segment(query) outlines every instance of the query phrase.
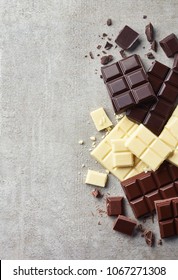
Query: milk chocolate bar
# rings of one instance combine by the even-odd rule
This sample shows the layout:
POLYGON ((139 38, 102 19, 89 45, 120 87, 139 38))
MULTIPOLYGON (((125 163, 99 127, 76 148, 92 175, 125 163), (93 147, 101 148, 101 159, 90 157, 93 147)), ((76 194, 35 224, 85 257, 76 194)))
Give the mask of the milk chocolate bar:
POLYGON ((150 84, 147 77, 140 58, 138 55, 132 55, 121 60, 111 65, 107 66, 101 68, 102 76, 105 83, 113 105, 115 112, 118 113, 122 112, 129 108, 133 107, 140 104, 144 102, 156 100, 156 97, 150 84))

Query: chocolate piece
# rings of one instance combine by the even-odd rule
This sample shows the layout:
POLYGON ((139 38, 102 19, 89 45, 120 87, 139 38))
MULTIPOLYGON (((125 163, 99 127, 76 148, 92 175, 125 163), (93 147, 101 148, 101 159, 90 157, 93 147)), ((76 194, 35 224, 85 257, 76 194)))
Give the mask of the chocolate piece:
POLYGON ((177 53, 174 57, 173 68, 174 71, 178 73, 178 55, 177 53))
POLYGON ((158 245, 162 245, 162 239, 159 239, 158 241, 158 245))
POLYGON ((145 15, 143 15, 143 19, 146 19, 148 17, 145 15))
POLYGON ((99 45, 98 44, 97 49, 101 49, 101 47, 103 46, 99 45))
POLYGON ((154 40, 151 44, 151 48, 153 51, 157 52, 157 42, 154 40))
POLYGON ((178 40, 174 33, 173 33, 169 35, 163 39, 160 42, 159 41, 160 45, 164 51, 167 56, 170 57, 174 56, 174 54, 178 52, 178 40))
POLYGON ((154 34, 153 27, 153 26, 150 22, 147 26, 146 24, 145 31, 145 33, 148 41, 151 42, 153 41, 154 34))
POLYGON ((153 232, 149 230, 145 230, 143 233, 143 235, 147 244, 148 244, 148 246, 152 247, 154 244, 155 239, 154 236, 153 232))
POLYGON ((107 50, 111 49, 113 46, 113 44, 112 44, 107 41, 105 47, 103 47, 107 50))
POLYGON ((129 108, 141 103, 152 100, 155 100, 156 98, 151 86, 147 79, 145 71, 143 67, 139 55, 132 55, 117 62, 109 66, 101 68, 102 75, 107 87, 114 109, 116 113, 120 113, 129 108))
POLYGON ((91 59, 95 59, 94 58, 93 54, 90 50, 89 54, 91 59))
POLYGON ((146 54, 148 59, 155 59, 154 55, 150 52, 149 52, 146 54))
POLYGON ((120 50, 120 54, 122 58, 126 58, 127 56, 124 50, 120 50))
POLYGON ((121 182, 121 185, 124 191, 132 209, 136 218, 137 218, 153 213, 155 207, 154 203, 156 200, 160 200, 178 196, 178 167, 175 166, 165 161, 156 172, 151 171, 147 172, 148 173, 143 172, 130 178, 126 180, 121 182))
POLYGON ((103 37, 107 37, 107 34, 105 33, 102 34, 103 37))
POLYGON ((113 229, 114 230, 118 231, 120 232, 131 236, 133 234, 135 226, 137 225, 136 221, 133 220, 125 216, 121 215, 120 214, 114 224, 113 229))
POLYGON ((137 40, 139 36, 139 34, 128 26, 126 25, 120 32, 115 41, 121 48, 125 50, 128 49, 133 46, 133 45, 137 40))
POLYGON ((157 201, 155 202, 157 215, 158 215, 158 219, 160 231, 161 238, 164 238, 176 235, 178 235, 178 197, 176 198, 166 199, 162 201, 157 201))
POLYGON ((110 19, 107 20, 107 25, 110 26, 112 25, 112 20, 110 19))
POLYGON ((101 197, 101 194, 99 190, 95 189, 92 191, 92 195, 97 198, 101 197))
POLYGON ((150 84, 151 84, 154 91, 157 96, 157 100, 155 104, 149 103, 145 104, 127 111, 127 117, 133 121, 135 121, 138 123, 142 123, 155 134, 158 135, 160 134, 165 125, 175 108, 178 96, 178 74, 165 65, 157 61, 155 61, 151 67, 148 72, 148 76, 150 84))
POLYGON ((111 55, 107 55, 109 56, 105 56, 101 57, 101 63, 102 65, 106 65, 107 64, 113 60, 113 56, 111 55))
POLYGON ((103 54, 107 54, 107 52, 103 51, 102 52, 103 54))
POLYGON ((123 197, 107 197, 106 202, 107 212, 108 216, 114 216, 123 215, 123 197))

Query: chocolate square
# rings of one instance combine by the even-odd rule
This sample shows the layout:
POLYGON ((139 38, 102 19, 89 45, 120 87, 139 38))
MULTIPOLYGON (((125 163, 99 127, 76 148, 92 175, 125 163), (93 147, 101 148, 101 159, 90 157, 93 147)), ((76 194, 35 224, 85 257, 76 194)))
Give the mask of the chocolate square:
POLYGON ((117 216, 123 214, 123 197, 107 197, 106 202, 107 214, 110 216, 117 216))
POLYGON ((160 42, 159 41, 160 45, 164 51, 167 56, 170 57, 174 56, 174 54, 178 52, 178 40, 174 33, 173 33, 169 35, 163 39, 160 42))

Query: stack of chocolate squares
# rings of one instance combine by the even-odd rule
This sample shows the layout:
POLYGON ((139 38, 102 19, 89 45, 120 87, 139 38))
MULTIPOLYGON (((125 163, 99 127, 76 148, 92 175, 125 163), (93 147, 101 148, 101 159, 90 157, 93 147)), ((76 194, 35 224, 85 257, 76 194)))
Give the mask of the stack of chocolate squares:
MULTIPOLYGON (((119 114, 126 111, 126 114, 103 140, 99 144, 90 154, 105 168, 118 178, 136 218, 144 217, 146 215, 154 213, 156 207, 160 230, 160 234, 162 238, 178 235, 178 108, 177 104, 178 94, 178 54, 178 40, 173 33, 160 41, 160 45, 168 57, 175 55, 172 69, 157 61, 154 62, 148 72, 146 73, 139 55, 135 54, 130 56, 110 65, 101 68, 102 76, 111 100, 115 113, 119 114)), ((112 198, 107 199, 107 207, 108 215, 119 215, 113 229, 132 235, 136 222, 131 220, 123 215, 122 206, 122 198, 112 198)), ((115 42, 124 49, 130 48, 138 39, 138 33, 127 26, 120 32, 115 42)))

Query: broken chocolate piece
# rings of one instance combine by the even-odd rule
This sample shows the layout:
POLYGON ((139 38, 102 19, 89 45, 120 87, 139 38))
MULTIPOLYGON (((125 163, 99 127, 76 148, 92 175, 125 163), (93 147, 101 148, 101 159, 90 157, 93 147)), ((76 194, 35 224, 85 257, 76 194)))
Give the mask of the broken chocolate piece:
POLYGON ((151 48, 153 51, 157 52, 157 42, 154 40, 151 44, 151 48))
POLYGON ((143 19, 146 19, 148 17, 145 15, 143 15, 143 19))
POLYGON ((124 50, 120 50, 120 54, 122 58, 126 58, 127 57, 125 51, 124 50))
POLYGON ((107 64, 113 60, 113 56, 111 55, 107 55, 109 56, 105 56, 101 57, 101 63, 102 65, 106 65, 107 64))
POLYGON ((99 190, 95 188, 92 192, 92 195, 97 198, 102 196, 101 195, 101 194, 99 190))
POLYGON ((163 39, 159 42, 160 44, 160 45, 164 51, 167 56, 170 57, 174 56, 174 54, 178 52, 178 39, 175 35, 174 33, 173 33, 169 35, 163 39))
POLYGON ((103 37, 107 37, 107 34, 105 33, 102 34, 103 37))
POLYGON ((113 229, 114 230, 118 231, 120 232, 131 236, 133 234, 135 226, 137 225, 136 221, 129 218, 125 216, 121 215, 119 215, 114 224, 113 229))
POLYGON ((113 44, 112 44, 107 41, 105 47, 103 47, 107 50, 111 49, 113 46, 113 44))
POLYGON ((110 19, 107 20, 107 25, 110 26, 112 25, 112 20, 110 19))
POLYGON ((101 47, 103 46, 99 45, 98 44, 97 49, 101 49, 101 47))
POLYGON ((107 211, 108 216, 115 216, 122 215, 123 213, 123 197, 119 197, 119 196, 117 197, 107 197, 106 201, 106 205, 107 211))
POLYGON ((155 240, 153 232, 149 230, 145 230, 143 233, 145 240, 148 245, 148 246, 152 247, 154 244, 154 240, 155 240))
POLYGON ((125 50, 131 48, 133 45, 137 40, 139 36, 139 34, 131 28, 130 27, 126 25, 120 32, 115 41, 117 45, 118 45, 123 49, 125 50))
POLYGON ((148 41, 151 42, 153 42, 154 33, 153 28, 153 26, 150 22, 147 26, 146 24, 145 31, 145 33, 148 41))
POLYGON ((89 54, 91 59, 95 59, 94 58, 93 54, 90 50, 89 54))
POLYGON ((155 59, 154 55, 150 52, 149 51, 146 55, 148 59, 155 59))

